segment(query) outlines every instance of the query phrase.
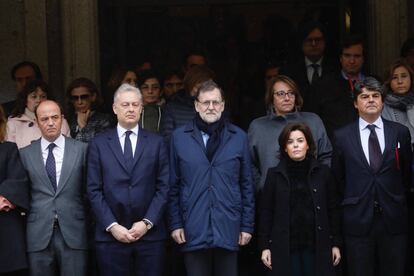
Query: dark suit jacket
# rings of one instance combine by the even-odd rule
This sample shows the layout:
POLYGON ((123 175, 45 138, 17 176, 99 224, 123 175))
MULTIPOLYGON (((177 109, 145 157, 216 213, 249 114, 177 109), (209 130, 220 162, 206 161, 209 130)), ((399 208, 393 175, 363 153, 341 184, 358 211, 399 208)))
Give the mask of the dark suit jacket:
POLYGON ((406 192, 411 184, 411 163, 412 155, 410 141, 410 134, 408 128, 400 124, 383 119, 384 125, 385 147, 383 154, 383 161, 380 170, 376 173, 371 169, 362 149, 358 121, 336 131, 334 137, 334 152, 332 162, 332 170, 340 186, 340 190, 343 196, 342 202, 344 230, 345 235, 367 235, 373 220, 375 192, 378 200, 383 210, 382 214, 388 231, 393 234, 405 233, 407 229, 407 213, 406 192))
POLYGON ((26 248, 25 225, 26 221, 25 214, 29 207, 29 191, 28 180, 22 164, 20 160, 17 146, 14 143, 6 142, 0 144, 0 194, 14 204, 17 208, 8 212, 0 211, 0 273, 22 269, 27 267, 26 252, 26 248))
POLYGON ((353 94, 348 81, 343 78, 342 74, 339 72, 327 76, 320 80, 312 86, 311 91, 312 97, 308 98, 307 109, 311 112, 318 114, 324 123, 329 138, 332 139, 334 131, 355 121, 358 117, 358 113, 354 106, 353 94))
MULTIPOLYGON (((310 84, 308 78, 307 73, 307 69, 303 55, 302 58, 296 62, 288 64, 284 69, 283 67, 281 73, 288 76, 294 80, 299 87, 300 93, 304 100, 304 104, 302 110, 303 111, 309 111, 309 101, 313 96, 311 87, 315 85, 314 83, 310 84)), ((328 58, 329 57, 324 57, 321 65, 322 69, 322 73, 318 81, 325 79, 325 77, 331 74, 339 72, 340 68, 338 63, 333 60, 328 58)))
POLYGON ((126 166, 116 127, 96 136, 89 146, 88 163, 88 183, 87 188, 92 208, 96 216, 97 223, 96 228, 96 241, 117 241, 105 230, 111 223, 116 222, 129 229, 132 224, 145 218, 150 220, 155 226, 141 239, 146 240, 163 240, 166 236, 166 232, 163 214, 167 202, 169 170, 167 149, 161 136, 139 129, 133 167, 130 172, 126 166))

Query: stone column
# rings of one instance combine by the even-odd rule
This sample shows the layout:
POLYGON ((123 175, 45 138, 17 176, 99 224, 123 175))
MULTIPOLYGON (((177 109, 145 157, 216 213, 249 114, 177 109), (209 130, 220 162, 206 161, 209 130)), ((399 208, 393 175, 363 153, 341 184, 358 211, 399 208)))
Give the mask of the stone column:
POLYGON ((65 87, 74 79, 80 77, 85 77, 89 78, 98 84, 100 75, 99 64, 99 44, 98 21, 98 14, 97 0, 61 0, 62 29, 62 41, 63 53, 64 75, 64 83, 65 87))
POLYGON ((408 26, 407 25, 407 0, 368 0, 367 18, 368 28, 368 35, 367 42, 369 66, 371 73, 385 78, 389 66, 392 61, 399 57, 400 48, 407 35, 408 26))

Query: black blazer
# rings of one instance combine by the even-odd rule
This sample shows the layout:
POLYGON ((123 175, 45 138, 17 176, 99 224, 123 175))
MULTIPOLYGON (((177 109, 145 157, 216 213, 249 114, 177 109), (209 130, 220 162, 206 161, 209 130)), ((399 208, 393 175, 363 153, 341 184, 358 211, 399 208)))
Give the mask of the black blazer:
MULTIPOLYGON (((287 172, 286 161, 282 159, 278 166, 269 169, 267 175, 261 199, 261 204, 259 212, 259 222, 258 241, 260 250, 271 249, 272 267, 271 275, 290 275, 290 240, 289 236, 290 222, 289 200, 290 196, 290 182, 287 172)), ((339 204, 338 200, 336 183, 329 168, 314 159, 311 162, 308 177, 308 182, 311 193, 314 206, 315 220, 315 259, 316 275, 323 275, 325 276, 334 275, 334 268, 332 262, 332 247, 341 245, 339 204)))
POLYGON ((400 124, 383 119, 384 125, 385 147, 383 154, 383 160, 380 170, 376 173, 371 169, 362 149, 358 121, 336 131, 334 135, 334 149, 332 163, 332 170, 340 186, 340 191, 342 195, 343 223, 344 234, 362 236, 368 234, 373 220, 375 192, 382 208, 386 226, 388 231, 393 234, 407 233, 407 210, 406 193, 411 185, 411 169, 412 153, 410 141, 410 134, 408 128, 400 124))
POLYGON ((26 218, 25 213, 29 207, 29 190, 28 179, 19 157, 19 153, 17 147, 14 143, 6 142, 0 144, 0 194, 17 207, 9 212, 0 211, 0 273, 23 269, 27 267, 26 252, 26 235, 25 230, 26 218))

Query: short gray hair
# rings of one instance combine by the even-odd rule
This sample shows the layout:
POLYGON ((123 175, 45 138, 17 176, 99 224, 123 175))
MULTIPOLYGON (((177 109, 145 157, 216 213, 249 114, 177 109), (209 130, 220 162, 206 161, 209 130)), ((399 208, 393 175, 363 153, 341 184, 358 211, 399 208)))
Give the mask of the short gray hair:
POLYGON ((356 82, 355 84, 353 93, 354 97, 354 101, 356 101, 357 97, 363 92, 362 89, 365 88, 370 91, 375 91, 381 94, 381 97, 383 101, 384 99, 384 88, 380 81, 378 81, 375 77, 369 76, 368 76, 361 80, 356 82))
POLYGON ((118 96, 123 93, 126 92, 133 92, 137 94, 140 100, 141 105, 143 101, 142 95, 139 89, 136 87, 126 83, 124 84, 123 84, 115 91, 113 101, 115 103, 118 96))

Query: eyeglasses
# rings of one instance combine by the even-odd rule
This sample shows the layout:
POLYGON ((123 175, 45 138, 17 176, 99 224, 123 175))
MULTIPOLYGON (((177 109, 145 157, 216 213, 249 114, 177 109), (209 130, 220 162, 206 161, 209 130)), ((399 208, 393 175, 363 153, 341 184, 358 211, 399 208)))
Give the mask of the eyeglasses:
POLYGON ((280 98, 286 98, 284 97, 288 96, 288 98, 293 98, 295 97, 295 93, 292 91, 286 91, 288 92, 281 90, 283 91, 273 91, 273 94, 280 98))
POLYGON ((216 109, 222 105, 223 101, 207 101, 201 102, 197 100, 197 101, 204 109, 208 109, 210 106, 210 104, 212 104, 214 109, 216 109))
POLYGON ((83 101, 88 100, 90 98, 90 94, 84 94, 80 95, 72 95, 71 98, 72 101, 80 101, 78 100, 83 101))
POLYGON ((324 42, 324 38, 322 37, 316 37, 314 38, 308 38, 304 40, 304 43, 309 45, 318 44, 324 42))

